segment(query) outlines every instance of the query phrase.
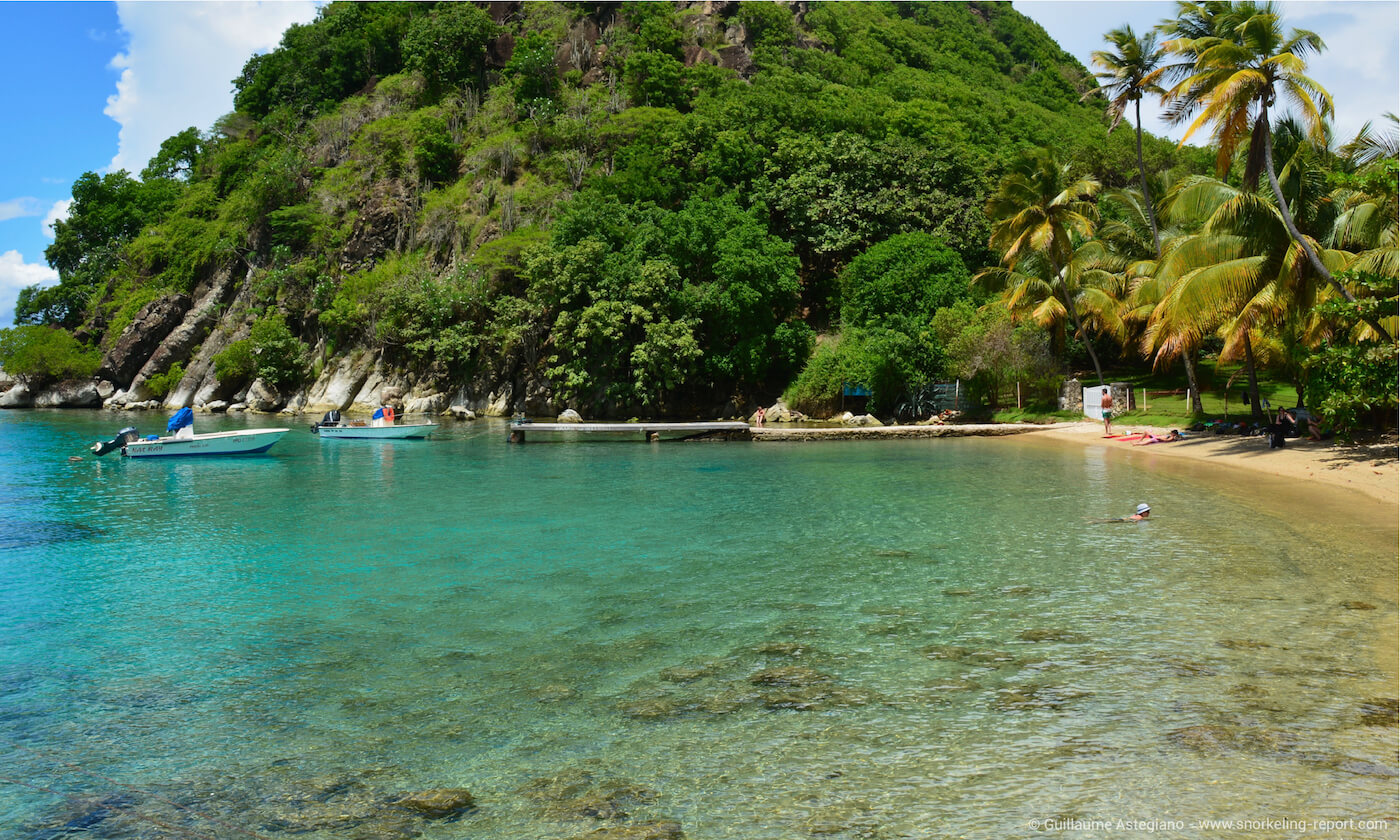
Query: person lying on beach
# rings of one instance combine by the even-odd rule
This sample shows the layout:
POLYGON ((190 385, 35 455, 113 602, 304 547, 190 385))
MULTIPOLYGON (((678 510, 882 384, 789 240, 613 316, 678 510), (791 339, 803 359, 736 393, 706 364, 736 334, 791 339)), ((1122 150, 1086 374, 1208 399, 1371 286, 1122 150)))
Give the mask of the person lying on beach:
POLYGON ((1183 436, 1179 430, 1172 429, 1168 434, 1159 437, 1149 433, 1143 433, 1140 439, 1133 443, 1134 446, 1138 446, 1152 444, 1162 442, 1169 442, 1182 440, 1183 436))
POLYGON ((1145 503, 1141 503, 1137 506, 1135 514, 1125 517, 1091 520, 1097 524, 1102 524, 1128 522, 1145 521, 1150 517, 1150 506, 1145 503))

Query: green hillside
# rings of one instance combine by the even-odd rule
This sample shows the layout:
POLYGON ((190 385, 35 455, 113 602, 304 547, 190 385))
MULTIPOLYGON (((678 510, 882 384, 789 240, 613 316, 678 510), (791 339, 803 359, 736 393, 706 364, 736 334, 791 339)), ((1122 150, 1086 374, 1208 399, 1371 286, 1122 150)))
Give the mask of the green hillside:
MULTIPOLYGON (((1025 148, 1049 146, 1109 187, 1127 185, 1137 176, 1132 130, 1107 131, 1102 101, 1083 101, 1091 75, 1029 20, 1004 3, 751 3, 330 4, 313 24, 288 29, 278 50, 249 60, 236 85, 235 110, 209 129, 172 136, 142 174, 83 175, 48 255, 62 283, 21 295, 17 322, 59 324, 107 355, 98 374, 138 396, 229 399, 259 377, 287 399, 360 350, 419 392, 461 393, 468 400, 509 389, 512 410, 551 411, 568 405, 599 415, 714 413, 771 399, 793 383, 812 357, 819 335, 844 335, 880 359, 899 358, 886 393, 945 372, 935 321, 938 311, 977 302, 970 273, 994 263, 984 202, 1010 163, 1025 148), (147 359, 123 359, 163 302, 176 307, 194 332, 147 359), (878 279, 901 270, 940 287, 923 296, 878 279), (845 272, 864 258, 880 271, 845 272), (195 318, 202 301, 218 311, 195 318)), ((1148 168, 1204 171, 1203 154, 1148 137, 1148 168)))

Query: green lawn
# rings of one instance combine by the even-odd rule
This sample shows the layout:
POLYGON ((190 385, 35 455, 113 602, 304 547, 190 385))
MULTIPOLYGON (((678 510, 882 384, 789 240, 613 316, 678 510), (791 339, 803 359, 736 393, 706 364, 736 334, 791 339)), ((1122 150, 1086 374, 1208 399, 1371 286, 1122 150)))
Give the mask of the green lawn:
MULTIPOLYGON (((1203 415, 1192 415, 1185 392, 1185 373, 1178 364, 1168 371, 1119 370, 1105 371, 1105 382, 1127 382, 1133 387, 1137 409, 1114 418, 1115 425, 1130 429, 1133 425, 1181 428, 1202 420, 1229 418, 1246 420, 1250 414, 1249 407, 1241 402, 1241 396, 1248 381, 1236 364, 1218 369, 1213 361, 1202 361, 1198 366, 1198 377, 1202 386, 1203 415), (1152 396, 1151 391, 1183 390, 1183 394, 1152 396), (1235 380, 1230 384, 1228 402, 1225 393, 1225 386, 1233 374, 1235 380), (1149 392, 1144 405, 1144 388, 1149 392)), ((993 413, 996 422, 1048 422, 1080 419, 1082 414, 1057 411, 1050 405, 1003 409, 993 413)), ((1260 396, 1274 409, 1294 406, 1298 399, 1293 384, 1260 376, 1260 396)), ((1082 382, 1091 384, 1093 374, 1082 382)))

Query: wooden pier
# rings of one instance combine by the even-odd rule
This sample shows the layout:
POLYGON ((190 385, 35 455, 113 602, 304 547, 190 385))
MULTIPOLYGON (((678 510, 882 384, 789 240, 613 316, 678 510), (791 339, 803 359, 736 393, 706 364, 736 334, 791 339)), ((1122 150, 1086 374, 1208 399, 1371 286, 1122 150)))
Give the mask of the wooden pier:
POLYGON ((697 422, 574 423, 534 423, 517 421, 510 424, 510 442, 523 443, 530 441, 583 441, 587 440, 614 441, 739 440, 750 440, 752 427, 741 421, 697 422))

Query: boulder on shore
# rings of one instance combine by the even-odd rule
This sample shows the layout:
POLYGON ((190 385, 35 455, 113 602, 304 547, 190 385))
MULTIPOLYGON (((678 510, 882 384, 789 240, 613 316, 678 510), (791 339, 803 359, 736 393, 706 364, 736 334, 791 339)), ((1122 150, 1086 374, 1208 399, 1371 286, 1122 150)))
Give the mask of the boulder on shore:
POLYGON ((43 408, 84 408, 101 406, 103 401, 95 382, 91 380, 67 380, 53 385, 41 391, 33 396, 33 406, 43 408))
POLYGON ((584 419, 573 409, 566 409, 557 416, 557 422, 562 423, 582 423, 584 419))
POLYGON ((428 414, 433 415, 440 414, 448 404, 449 398, 447 394, 441 393, 433 393, 426 396, 407 399, 404 403, 404 412, 410 414, 428 414))
POLYGON ((859 415, 854 415, 849 412, 844 412, 840 418, 840 422, 844 425, 848 426, 879 427, 885 425, 871 414, 859 415))
POLYGON ((17 383, 0 395, 0 408, 27 408, 33 406, 33 396, 29 388, 22 383, 17 383))
POLYGON ((248 409, 257 412, 275 412, 285 403, 278 390, 263 379, 259 378, 253 382, 249 388, 246 400, 248 409))
POLYGON ((476 420, 476 415, 474 412, 462 405, 452 405, 443 415, 449 415, 458 420, 467 421, 476 420))
POLYGON ((765 422, 798 422, 805 421, 809 419, 806 415, 801 412, 790 409, 784 402, 778 401, 765 410, 765 422))

